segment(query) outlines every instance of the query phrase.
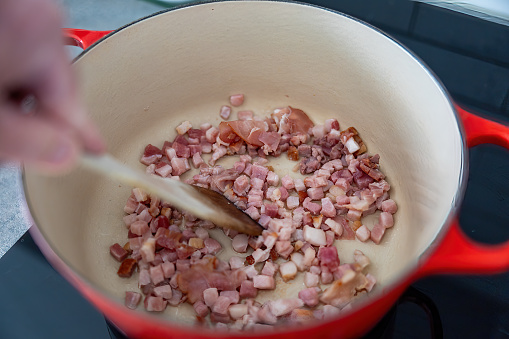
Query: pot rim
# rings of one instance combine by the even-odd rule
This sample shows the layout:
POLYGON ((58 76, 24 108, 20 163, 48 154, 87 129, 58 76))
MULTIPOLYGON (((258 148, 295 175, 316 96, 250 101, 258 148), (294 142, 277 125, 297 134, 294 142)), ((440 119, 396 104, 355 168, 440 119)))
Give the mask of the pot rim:
MULTIPOLYGON (((149 19, 175 10, 216 3, 239 2, 249 2, 284 3, 315 8, 327 11, 354 21, 371 29, 388 39, 398 47, 411 58, 415 60, 424 72, 426 72, 445 98, 455 119, 462 145, 461 149, 460 170, 458 181, 458 188, 451 204, 450 209, 427 248, 409 264, 387 282, 383 289, 371 296, 358 301, 350 310, 341 312, 341 316, 318 321, 311 325, 306 323, 287 329, 278 326, 270 332, 260 331, 243 333, 244 337, 256 336, 263 333, 275 334, 319 327, 350 315, 379 300, 384 296, 404 285, 410 285, 419 275, 420 268, 431 256, 446 235, 460 207, 465 193, 468 174, 468 151, 465 132, 462 122, 449 93, 441 81, 423 60, 412 51, 399 41, 380 29, 362 20, 344 13, 318 5, 289 0, 206 0, 197 2, 178 5, 174 7, 161 10, 136 20, 112 31, 95 42, 73 59, 73 64, 80 59, 92 49, 113 35, 133 25, 149 19)), ((23 165, 21 173, 23 186, 22 195, 25 213, 28 218, 35 227, 30 229, 32 237, 45 256, 58 271, 76 287, 75 279, 77 279, 91 290, 103 297, 118 308, 123 308, 127 312, 135 312, 135 316, 141 316, 144 320, 157 323, 162 326, 168 326, 179 328, 185 331, 204 334, 202 329, 196 329, 191 325, 182 325, 171 319, 163 319, 138 310, 132 311, 127 309, 109 293, 98 286, 94 285, 91 281, 78 272, 61 256, 57 254, 46 239, 43 231, 37 227, 36 216, 31 213, 32 209, 26 198, 28 194, 25 169, 23 165)), ((216 329, 206 329, 207 334, 211 336, 218 335, 223 336, 230 332, 219 331, 216 329)))

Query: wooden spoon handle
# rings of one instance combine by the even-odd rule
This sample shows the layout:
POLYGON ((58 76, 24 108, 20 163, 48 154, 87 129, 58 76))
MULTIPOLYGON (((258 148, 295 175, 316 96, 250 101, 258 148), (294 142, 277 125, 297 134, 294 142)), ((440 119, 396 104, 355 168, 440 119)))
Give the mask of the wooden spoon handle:
POLYGON ((80 159, 81 164, 85 167, 96 172, 128 185, 141 188, 152 194, 156 195, 176 207, 187 211, 198 217, 204 218, 208 215, 215 212, 195 193, 192 187, 177 180, 171 179, 166 179, 148 175, 140 171, 137 171, 125 165, 107 153, 99 156, 87 154, 83 154, 80 159))
POLYGON ((141 188, 152 194, 157 196, 179 209, 187 211, 195 216, 205 220, 208 220, 221 227, 232 229, 251 235, 260 235, 263 230, 261 226, 240 210, 224 197, 216 192, 186 184, 177 180, 157 177, 148 175, 140 171, 137 171, 123 164, 112 156, 108 154, 99 156, 87 154, 83 154, 80 159, 81 165, 89 169, 118 181, 132 186, 141 188))

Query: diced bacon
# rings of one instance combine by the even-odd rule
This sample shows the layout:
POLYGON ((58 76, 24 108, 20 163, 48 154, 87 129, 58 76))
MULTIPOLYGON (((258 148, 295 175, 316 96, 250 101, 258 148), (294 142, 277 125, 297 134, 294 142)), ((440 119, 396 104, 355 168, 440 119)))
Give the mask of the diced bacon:
POLYGON ((286 201, 289 196, 289 194, 286 188, 285 188, 281 186, 281 187, 278 188, 278 189, 280 193, 280 200, 284 202, 285 201, 286 201))
POLYGON ((130 225, 130 230, 133 234, 140 235, 140 236, 148 232, 149 230, 149 226, 146 221, 137 220, 130 225))
POLYGON ((311 287, 313 288, 307 288, 302 290, 298 293, 299 299, 301 299, 305 305, 309 307, 313 307, 317 306, 319 302, 319 298, 317 290, 315 287, 311 287))
POLYGON ((226 147, 222 146, 220 146, 216 148, 213 153, 212 156, 209 161, 209 164, 213 166, 216 162, 218 160, 222 157, 226 155, 227 151, 226 147))
POLYGON ((254 282, 249 280, 245 280, 241 283, 240 290, 240 297, 243 298, 255 298, 257 295, 258 289, 254 286, 254 282))
POLYGON ((369 292, 372 290, 376 283, 376 278, 372 275, 369 272, 367 275, 366 273, 366 278, 368 282, 368 283, 365 287, 366 291, 369 292))
POLYGON ((350 153, 354 153, 360 149, 360 148, 359 144, 355 141, 353 137, 351 137, 345 142, 345 146, 348 150, 350 153))
POLYGON ((163 286, 158 286, 154 287, 153 291, 155 295, 167 300, 171 299, 173 294, 173 291, 170 285, 161 285, 163 286))
POLYGON ((207 306, 212 308, 219 296, 219 294, 217 288, 208 288, 203 291, 203 298, 204 302, 207 306))
POLYGON ((326 197, 326 198, 321 199, 322 207, 320 212, 323 216, 327 217, 332 218, 336 216, 336 210, 330 198, 326 197))
POLYGON ((319 275, 310 272, 306 272, 305 275, 304 279, 304 283, 308 288, 310 287, 314 287, 318 286, 319 282, 319 275))
POLYGON ((262 214, 259 219, 258 222, 262 227, 267 228, 267 227, 272 219, 272 218, 264 214, 262 214))
POLYGON ((305 240, 306 241, 315 246, 325 246, 326 244, 326 240, 325 233, 323 230, 312 227, 306 225, 303 229, 303 236, 305 240))
POLYGON ((110 253, 113 258, 119 262, 121 262, 125 259, 126 259, 129 254, 124 248, 117 243, 113 244, 115 245, 110 246, 110 253))
POLYGON ((205 134, 206 140, 210 143, 215 143, 217 138, 219 134, 219 129, 215 127, 212 127, 207 130, 206 130, 205 134))
POLYGON ((334 220, 335 219, 328 218, 330 219, 326 219, 324 223, 325 224, 330 227, 331 230, 339 237, 342 235, 343 231, 343 226, 339 223, 334 220))
POLYGON ((256 249, 260 248, 264 241, 263 237, 259 236, 260 237, 250 237, 248 241, 249 246, 256 250, 256 249))
POLYGON ((196 301, 193 305, 193 307, 195 311, 198 316, 203 318, 207 316, 209 313, 209 308, 205 304, 203 301, 199 300, 200 301, 196 301))
POLYGON ((229 307, 232 303, 230 298, 223 296, 219 296, 212 306, 212 311, 215 313, 224 315, 228 314, 228 309, 229 307))
POLYGON ((391 199, 390 199, 383 201, 381 204, 381 208, 383 212, 386 212, 392 214, 396 213, 398 208, 397 207, 396 203, 391 199))
POLYGON ((289 209, 293 209, 299 206, 299 197, 297 196, 289 196, 286 201, 287 205, 287 206, 289 209))
POLYGON ((163 312, 166 307, 167 303, 166 299, 165 301, 162 297, 147 296, 144 301, 145 307, 146 310, 152 312, 163 312))
POLYGON ((189 166, 188 159, 184 158, 181 158, 175 157, 171 159, 172 175, 175 176, 179 176, 186 172, 187 171, 189 166))
POLYGON ((313 203, 311 198, 307 197, 306 197, 303 202, 303 207, 313 214, 313 215, 317 215, 320 213, 321 207, 319 204, 315 203, 313 203))
POLYGON ((133 194, 136 201, 139 202, 144 202, 148 200, 148 195, 145 191, 140 188, 135 188, 132 190, 132 194, 133 194))
MULTIPOLYGON (((278 237, 277 233, 275 233, 273 232, 265 237, 264 242, 265 247, 270 250, 271 249, 275 246, 276 240, 277 242, 278 237)), ((286 240, 285 239, 282 239, 282 240, 286 240)), ((289 240, 290 239, 286 239, 287 240, 289 240)))
POLYGON ((358 228, 355 232, 357 237, 360 241, 365 242, 369 239, 370 239, 371 233, 367 226, 363 225, 362 226, 358 228))
POLYGON ((155 245, 156 239, 154 238, 148 238, 143 244, 140 249, 140 253, 142 257, 142 259, 146 262, 152 262, 155 258, 155 245))
POLYGON ((350 209, 349 211, 348 209, 347 217, 349 220, 354 221, 360 220, 362 216, 362 212, 358 210, 356 210, 350 209))
POLYGON ((277 317, 285 315, 291 313, 293 310, 301 307, 304 306, 304 302, 301 299, 297 298, 294 298, 290 299, 281 299, 273 300, 269 302, 269 306, 272 313, 273 314, 277 317))
POLYGON ((189 158, 191 155, 191 150, 189 147, 189 146, 176 142, 174 142, 172 147, 175 151, 176 156, 179 158, 189 158))
POLYGON ((168 300, 168 302, 171 306, 175 306, 179 305, 182 301, 182 297, 183 295, 181 291, 176 289, 172 291, 172 295, 171 299, 168 300))
POLYGON ((178 156, 177 155, 175 149, 171 147, 168 147, 165 152, 167 157, 170 161, 174 158, 178 156))
POLYGON ((151 283, 150 273, 148 269, 141 269, 139 273, 138 282, 141 286, 147 285, 151 283))
POLYGON ((370 261, 368 257, 364 255, 364 253, 363 252, 359 250, 355 250, 354 253, 354 260, 361 270, 367 267, 370 263, 370 261))
POLYGON ((230 104, 235 107, 242 105, 244 101, 244 94, 234 94, 236 95, 231 95, 229 101, 230 99, 230 104))
POLYGON ((163 271, 161 265, 157 265, 149 268, 150 277, 153 284, 156 285, 160 283, 165 279, 163 271))
POLYGON ((234 167, 233 167, 236 172, 240 174, 243 173, 246 167, 246 163, 242 161, 236 161, 238 162, 234 163, 234 167))
POLYGON ((301 192, 299 191, 304 191, 306 190, 306 186, 304 184, 303 180, 299 178, 295 178, 297 179, 294 179, 294 187, 296 191, 301 192))
POLYGON ((320 187, 314 187, 316 188, 311 188, 307 189, 307 194, 311 201, 312 200, 319 200, 323 198, 324 196, 324 192, 322 188, 320 187))
MULTIPOLYGON (((271 290, 275 288, 275 282, 274 278, 269 276, 263 275, 257 275, 253 277, 253 287, 258 289, 267 290, 271 290)), ((242 289, 242 284, 241 287, 242 289)))
POLYGON ((197 152, 193 154, 192 159, 192 160, 194 167, 199 168, 204 162, 203 158, 202 158, 200 153, 197 152))
POLYGON ((220 117, 224 120, 230 119, 229 118, 231 113, 231 107, 226 105, 223 105, 220 110, 220 117))
POLYGON ((267 176, 266 180, 268 184, 272 186, 276 186, 279 185, 279 177, 275 172, 271 171, 269 171, 267 175, 267 176))
POLYGON ((299 272, 300 271, 304 271, 306 267, 306 266, 304 263, 304 257, 301 253, 297 252, 295 252, 291 254, 291 262, 293 262, 296 266, 299 272))
POLYGON ((281 182, 282 186, 286 188, 287 190, 291 190, 291 189, 295 188, 294 180, 289 175, 285 175, 285 176, 281 178, 281 182))
POLYGON ((320 261, 321 265, 325 266, 331 271, 335 269, 340 265, 340 261, 338 255, 337 248, 332 246, 330 247, 323 247, 319 249, 318 253, 318 257, 320 261))
POLYGON ((341 279, 335 280, 331 286, 325 290, 320 299, 322 302, 336 306, 341 308, 350 303, 353 298, 357 293, 359 291, 365 288, 369 283, 364 274, 351 270, 344 273, 341 279))
POLYGON ((306 267, 310 267, 316 256, 316 252, 312 246, 305 248, 305 249, 303 248, 304 255, 303 264, 306 267))
POLYGON ((175 266, 173 262, 166 261, 168 262, 163 262, 161 265, 162 271, 163 269, 164 278, 166 278, 167 279, 172 277, 175 272, 175 266))
POLYGON ((277 317, 272 313, 269 305, 270 301, 266 303, 258 310, 257 315, 257 320, 262 323, 267 324, 273 325, 277 323, 277 317))
POLYGON ((278 205, 274 203, 265 203, 264 208, 265 206, 265 214, 272 218, 273 218, 277 217, 278 213, 278 205))
POLYGON ((254 164, 251 168, 251 178, 257 178, 263 180, 265 180, 269 171, 266 167, 254 164))
POLYGON ((131 196, 127 201, 125 206, 124 207, 124 212, 130 214, 134 213, 136 211, 138 204, 139 203, 135 200, 134 196, 131 196))
POLYGON ((122 262, 116 274, 120 277, 127 278, 131 277, 134 271, 137 266, 137 262, 135 259, 129 258, 125 258, 122 262))
POLYGON ((212 238, 208 238, 204 240, 204 244, 208 254, 217 254, 222 248, 221 244, 216 240, 212 238))
POLYGON ((124 302, 125 306, 131 309, 136 309, 140 302, 142 297, 140 293, 130 291, 126 291, 125 296, 125 300, 124 302))
POLYGON ((261 274, 273 277, 275 273, 276 273, 278 269, 278 265, 270 261, 266 261, 263 268, 261 272, 261 274))
POLYGON ((275 247, 277 253, 282 257, 286 259, 293 251, 294 249, 290 241, 277 241, 275 247))
POLYGON ((147 166, 151 165, 155 163, 160 159, 161 159, 162 155, 153 155, 149 156, 142 156, 140 160, 141 163, 147 166))
POLYGON ((252 253, 253 260, 254 258, 255 263, 266 261, 269 257, 270 253, 270 250, 269 249, 263 250, 260 248, 256 250, 252 253))
POLYGON ((201 131, 205 132, 213 126, 210 123, 206 122, 204 123, 199 126, 201 131))
POLYGON ((323 284, 327 284, 331 283, 334 279, 333 273, 325 267, 324 266, 321 272, 321 277, 320 277, 322 285, 323 284))
POLYGON ((162 150, 157 147, 152 145, 153 144, 149 144, 145 147, 143 155, 146 156, 161 155, 163 154, 162 150))
POLYGON ((231 305, 228 310, 228 312, 231 318, 235 319, 233 320, 240 319, 246 315, 247 313, 248 315, 248 305, 246 304, 234 304, 236 305, 231 305))
POLYGON ((283 263, 279 265, 279 270, 282 277, 285 282, 294 279, 297 273, 297 267, 293 261, 289 261, 283 263))
POLYGON ((196 237, 192 238, 191 237, 188 241, 188 245, 197 249, 201 249, 205 247, 204 244, 204 240, 200 238, 196 237))
POLYGON ((247 193, 250 187, 250 182, 249 178, 245 175, 241 175, 236 178, 234 182, 233 189, 236 194, 241 196, 245 196, 247 193))
POLYGON ((234 256, 232 257, 230 257, 229 262, 230 267, 232 270, 244 267, 244 265, 245 259, 240 257, 234 256))
POLYGON ((311 130, 311 132, 316 139, 322 138, 325 134, 326 133, 325 126, 323 125, 315 125, 311 130))
POLYGON ((230 290, 226 291, 222 291, 220 292, 220 296, 223 296, 230 299, 231 304, 237 304, 240 300, 239 292, 235 290, 230 290))
POLYGON ((251 178, 251 185, 254 189, 261 190, 263 189, 264 181, 264 180, 257 178, 251 178))
POLYGON ((252 111, 246 110, 248 111, 239 111, 237 112, 237 116, 239 120, 253 120, 253 111, 252 111))
POLYGON ((297 308, 292 311, 289 317, 290 321, 296 323, 308 323, 312 321, 317 319, 314 314, 314 311, 309 310, 305 309, 297 308))
POLYGON ((239 253, 245 253, 247 249, 248 243, 248 236, 245 234, 237 234, 232 240, 232 246, 235 251, 239 253))
MULTIPOLYGON (((253 220, 258 220, 260 217, 260 213, 258 209, 254 206, 251 206, 245 210, 243 212, 250 216, 253 220)), ((248 202, 253 202, 253 199, 249 200, 249 198, 248 197, 248 202)), ((260 199, 260 206, 261 204, 261 197, 260 199)), ((257 199, 256 199, 257 201, 259 200, 257 199)))
POLYGON ((336 119, 326 119, 324 123, 324 125, 326 133, 329 133, 332 129, 337 130, 341 129, 340 128, 339 123, 336 119))
POLYGON ((188 132, 188 130, 192 128, 192 124, 188 121, 185 121, 180 124, 180 125, 176 127, 176 130, 179 135, 182 135, 188 132))
POLYGON ((381 212, 379 218, 379 223, 385 227, 385 228, 389 228, 393 226, 394 224, 394 222, 392 214, 387 212, 381 212))
POLYGON ((379 223, 376 223, 373 227, 371 231, 371 239, 374 243, 379 244, 385 232, 386 227, 383 225, 379 223))

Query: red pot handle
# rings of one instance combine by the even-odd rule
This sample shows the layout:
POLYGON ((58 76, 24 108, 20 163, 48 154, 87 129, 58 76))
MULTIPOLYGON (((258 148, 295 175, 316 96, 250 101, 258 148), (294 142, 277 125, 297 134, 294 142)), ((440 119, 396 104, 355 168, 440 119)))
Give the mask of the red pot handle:
POLYGON ((74 29, 64 28, 63 31, 64 38, 67 45, 76 46, 81 48, 86 49, 100 39, 105 36, 114 31, 113 30, 105 31, 96 31, 80 29, 74 29))
MULTIPOLYGON (((488 245, 475 242, 469 239, 462 231, 456 218, 453 222, 448 232, 436 250, 429 259, 419 271, 421 276, 438 273, 468 273, 472 274, 493 273, 498 273, 509 270, 509 241, 498 245, 488 245)), ((466 111, 458 106, 456 108, 463 122, 468 147, 472 147, 484 143, 492 143, 503 147, 509 150, 509 127, 480 117, 466 111)))

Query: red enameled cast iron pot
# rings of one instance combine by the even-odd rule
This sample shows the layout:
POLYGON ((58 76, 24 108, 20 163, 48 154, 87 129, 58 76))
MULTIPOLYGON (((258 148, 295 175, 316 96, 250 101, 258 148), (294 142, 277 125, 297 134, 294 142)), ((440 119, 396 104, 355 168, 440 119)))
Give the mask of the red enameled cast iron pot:
MULTIPOLYGON (((346 15, 307 4, 271 1, 228 1, 195 4, 157 13, 114 31, 66 30, 71 42, 85 50, 74 63, 86 104, 108 142, 110 152, 130 165, 143 169, 138 158, 147 143, 157 144, 175 137, 174 126, 186 119, 196 124, 208 121, 216 125, 219 121, 219 109, 231 94, 244 93, 247 99, 242 107, 265 116, 271 109, 288 105, 301 108, 317 123, 335 116, 343 128, 355 125, 371 153, 380 153, 382 167, 392 187, 390 196, 398 202, 395 226, 387 232, 381 244, 337 241, 341 262, 350 262, 353 248, 360 248, 373 260, 370 270, 379 280, 371 294, 337 317, 300 326, 278 327, 272 332, 225 333, 192 326, 192 319, 177 313, 154 315, 141 310, 131 311, 123 306, 122 296, 126 289, 137 290, 136 277, 124 280, 116 276, 117 265, 109 255, 108 246, 115 242, 125 243, 127 232, 122 224, 123 206, 131 190, 79 169, 63 178, 47 178, 25 167, 24 176, 25 193, 30 213, 37 225, 30 230, 42 251, 55 268, 118 327, 132 338, 189 338, 240 337, 288 338, 301 337, 320 338, 357 337, 368 331, 389 309, 408 286, 417 279, 432 274, 450 273, 488 274, 509 270, 509 242, 494 247, 475 243, 463 235, 455 216, 465 189, 468 148, 483 143, 493 143, 509 149, 509 128, 469 113, 452 103, 445 89, 428 68, 406 48, 379 30, 346 15)), ((303 287, 294 281, 289 288, 270 297, 284 297, 303 287)), ((276 170, 285 171, 285 165, 276 162, 276 170)))

